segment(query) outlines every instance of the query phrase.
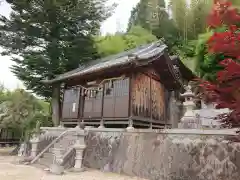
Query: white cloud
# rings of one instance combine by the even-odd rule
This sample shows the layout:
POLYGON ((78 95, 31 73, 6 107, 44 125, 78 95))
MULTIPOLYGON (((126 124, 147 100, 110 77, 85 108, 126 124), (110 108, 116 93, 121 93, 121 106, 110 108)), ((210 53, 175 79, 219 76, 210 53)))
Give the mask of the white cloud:
POLYGON ((118 5, 114 12, 112 16, 105 21, 102 25, 101 30, 102 34, 110 33, 114 33, 118 30, 125 31, 127 27, 129 16, 130 18, 132 8, 135 7, 140 0, 108 0, 112 3, 117 3, 118 5), (118 29, 119 28, 121 29, 118 29))
POLYGON ((0 14, 5 16, 8 17, 9 17, 11 10, 11 8, 9 4, 8 4, 4 1, 0 3, 0 14))
POLYGON ((10 67, 14 64, 10 59, 10 57, 4 56, 0 56, 0 64, 1 62, 0 69, 0 82, 2 85, 3 83, 5 87, 12 90, 18 87, 22 87, 22 83, 16 78, 10 70, 10 67))
MULTIPOLYGON (((6 56, 0 56, 0 83, 4 84, 6 88, 13 89, 14 89, 20 86, 21 88, 22 84, 13 74, 10 70, 10 67, 14 64, 10 59, 10 57, 6 56)), ((11 10, 10 6, 7 3, 3 2, 0 6, 0 14, 5 16, 8 17, 9 17, 11 10)), ((0 50, 1 52, 1 47, 0 50)))
MULTIPOLYGON (((127 27, 128 21, 128 19, 130 16, 132 8, 141 0, 109 0, 110 3, 116 3, 119 5, 118 6, 115 10, 114 14, 104 22, 103 23, 101 29, 102 34, 111 33, 115 33, 118 28, 119 28, 124 31, 127 27)), ((3 83, 6 87, 10 89, 14 89, 20 86, 21 88, 22 84, 17 78, 16 78, 10 70, 10 68, 13 64, 13 63, 10 59, 10 57, 2 56, 0 56, 0 83, 3 83)), ((9 17, 11 10, 10 6, 7 3, 3 2, 0 6, 0 14, 5 15, 3 16, 9 17)))

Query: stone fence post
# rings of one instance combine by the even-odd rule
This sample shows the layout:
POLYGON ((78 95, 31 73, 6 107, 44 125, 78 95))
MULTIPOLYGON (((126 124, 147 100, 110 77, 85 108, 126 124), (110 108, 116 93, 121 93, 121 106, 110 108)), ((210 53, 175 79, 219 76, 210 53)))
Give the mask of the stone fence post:
POLYGON ((37 135, 35 136, 31 139, 30 138, 31 148, 31 158, 33 158, 37 156, 38 152, 38 148, 40 141, 39 135, 38 137, 37 135))
POLYGON ((39 144, 41 141, 40 137, 41 133, 41 131, 40 126, 41 128, 41 123, 38 121, 37 121, 35 129, 32 138, 30 135, 31 140, 30 138, 31 148, 31 158, 35 158, 38 155, 39 151, 39 144))
POLYGON ((84 170, 82 162, 83 160, 83 152, 86 147, 85 140, 85 136, 86 134, 84 130, 80 128, 76 128, 76 133, 77 139, 75 144, 74 147, 76 151, 75 162, 74 171, 80 172, 84 170))

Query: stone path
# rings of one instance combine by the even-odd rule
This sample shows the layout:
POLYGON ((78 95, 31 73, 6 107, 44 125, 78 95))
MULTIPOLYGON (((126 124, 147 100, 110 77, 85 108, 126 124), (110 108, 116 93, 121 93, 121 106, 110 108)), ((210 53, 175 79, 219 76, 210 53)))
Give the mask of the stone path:
POLYGON ((88 170, 84 172, 80 173, 68 173, 61 176, 58 176, 50 174, 40 169, 30 166, 20 165, 16 164, 18 158, 13 156, 0 156, 0 179, 5 180, 145 180, 143 179, 130 177, 111 173, 105 173, 95 170, 88 170))

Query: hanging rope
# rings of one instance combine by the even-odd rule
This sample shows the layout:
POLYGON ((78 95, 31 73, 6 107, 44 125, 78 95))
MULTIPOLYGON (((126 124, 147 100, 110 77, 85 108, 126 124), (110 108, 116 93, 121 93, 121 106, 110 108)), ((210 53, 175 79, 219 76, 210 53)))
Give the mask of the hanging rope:
POLYGON ((125 78, 125 75, 123 75, 123 76, 111 78, 108 78, 103 80, 97 85, 95 86, 97 87, 86 87, 81 85, 73 86, 75 87, 79 87, 84 90, 82 92, 81 94, 82 96, 85 95, 89 97, 96 97, 97 94, 100 90, 101 92, 103 88, 103 84, 106 82, 110 82, 109 85, 108 89, 109 88, 113 88, 113 81, 116 80, 121 80, 125 78))
POLYGON ((118 80, 126 78, 125 77, 125 75, 123 75, 123 76, 111 78, 105 79, 100 82, 97 86, 98 87, 85 87, 81 85, 74 86, 76 87, 80 87, 85 90, 99 90, 99 87, 101 89, 104 83, 108 81, 111 82, 115 81, 113 80, 118 80))

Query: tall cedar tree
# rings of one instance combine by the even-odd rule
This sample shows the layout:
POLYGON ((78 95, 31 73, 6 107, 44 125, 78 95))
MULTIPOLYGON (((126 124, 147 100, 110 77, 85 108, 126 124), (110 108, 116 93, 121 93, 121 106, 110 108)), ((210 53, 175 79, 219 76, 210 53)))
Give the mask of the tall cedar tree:
POLYGON ((230 109, 230 113, 220 115, 219 117, 222 121, 224 126, 229 127, 240 127, 240 60, 240 53, 239 49, 240 41, 240 27, 238 26, 240 22, 240 15, 230 2, 218 0, 215 0, 212 12, 209 17, 209 27, 214 28, 225 26, 227 30, 223 32, 214 32, 207 42, 208 46, 208 51, 213 54, 223 54, 224 60, 220 61, 219 65, 223 67, 223 70, 220 70, 217 74, 217 81, 214 83, 207 81, 201 81, 201 86, 203 90, 205 97, 208 101, 216 103, 217 108, 226 108, 230 109))
POLYGON ((169 49, 170 49, 175 45, 178 38, 177 35, 178 35, 176 27, 175 28, 174 23, 170 18, 166 10, 165 0, 140 0, 136 7, 132 10, 128 25, 128 30, 129 32, 131 28, 135 26, 140 26, 149 31, 155 36, 159 39, 164 38, 166 44, 168 45, 169 49))
POLYGON ((73 69, 86 62, 97 58, 98 56, 94 43, 93 36, 98 33, 100 27, 100 23, 110 15, 111 8, 105 6, 105 0, 24 0, 18 1, 8 0, 7 2, 11 5, 12 11, 9 19, 3 16, 0 16, 0 46, 4 48, 3 55, 11 55, 16 65, 12 66, 12 72, 23 82, 27 89, 31 90, 38 95, 47 98, 51 97, 52 91, 51 87, 45 86, 39 80, 54 78, 57 75, 73 69))

